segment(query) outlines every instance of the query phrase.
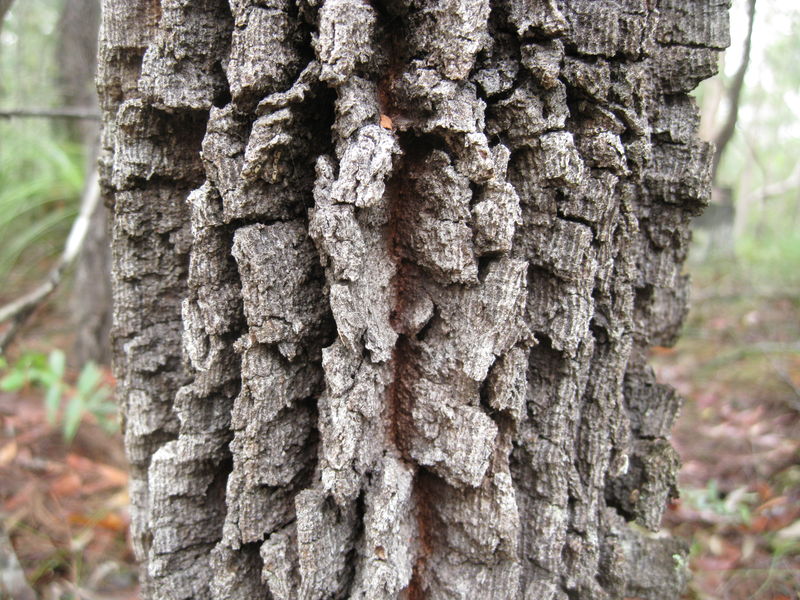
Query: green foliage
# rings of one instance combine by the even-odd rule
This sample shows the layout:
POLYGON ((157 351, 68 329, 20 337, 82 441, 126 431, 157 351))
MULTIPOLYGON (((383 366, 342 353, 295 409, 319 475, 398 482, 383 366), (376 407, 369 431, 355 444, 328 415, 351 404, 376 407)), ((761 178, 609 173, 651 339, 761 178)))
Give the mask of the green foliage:
POLYGON ((84 416, 90 415, 110 434, 117 429, 116 410, 110 386, 103 381, 103 372, 93 363, 87 363, 80 372, 73 386, 65 379, 66 369, 66 359, 63 351, 56 349, 48 355, 36 352, 27 352, 11 366, 1 358, 0 369, 5 373, 0 382, 0 391, 17 391, 30 386, 43 390, 47 420, 52 426, 60 422, 63 438, 68 442, 72 441, 84 416))
POLYGON ((18 123, 0 123, 0 138, 3 142, 0 152, 0 239, 4 240, 0 248, 0 279, 7 278, 12 268, 24 258, 25 264, 36 266, 59 252, 77 211, 77 203, 83 184, 83 159, 78 148, 66 142, 60 141, 49 131, 46 123, 39 123, 23 127, 18 123))
POLYGON ((737 252, 745 266, 756 280, 761 279, 777 283, 784 287, 791 287, 800 289, 800 232, 795 231, 784 234, 776 233, 760 238, 753 236, 744 236, 737 245, 737 252))
MULTIPOLYGON (((20 280, 47 269, 52 258, 59 253, 76 213, 84 178, 84 158, 82 148, 70 141, 62 124, 40 119, 0 119, 0 255, 0 281, 5 281, 4 290, 16 289, 20 280), (14 267, 15 281, 8 281, 14 267)), ((49 0, 28 0, 14 4, 4 23, 0 38, 0 102, 5 108, 50 107, 58 105, 59 97, 54 83, 56 72, 53 53, 56 36, 51 35, 56 25, 60 3, 49 0)))
MULTIPOLYGON (((800 53, 800 5, 779 0, 758 0, 750 65, 745 80, 735 134, 723 155, 715 185, 732 188, 736 209, 735 244, 736 254, 746 274, 761 287, 797 289, 800 279, 800 181, 797 157, 800 153, 800 71, 794 66, 800 53)), ((740 64, 746 27, 746 0, 734 0, 731 12, 732 44, 725 56, 721 75, 700 85, 696 96, 704 110, 703 119, 712 123, 718 129, 727 114, 728 106, 724 99, 716 111, 714 99, 719 97, 720 85, 729 86, 734 72, 740 64)))
POLYGON ((73 438, 84 413, 92 414, 98 421, 102 425, 110 432, 116 430, 116 422, 113 418, 116 414, 116 406, 111 399, 111 389, 102 382, 102 372, 94 363, 88 362, 80 373, 75 386, 75 391, 64 413, 64 428, 65 436, 68 440, 73 438))
POLYGON ((57 102, 57 96, 53 92, 53 83, 57 75, 56 53, 57 45, 57 36, 53 35, 57 27, 59 15, 63 4, 62 0, 25 0, 14 2, 3 24, 0 34, 0 63, 4 77, 0 79, 0 91, 4 104, 11 106, 41 106, 57 102))
POLYGON ((705 488, 695 489, 681 489, 681 498, 696 510, 709 513, 728 522, 733 522, 748 525, 752 519, 752 510, 757 502, 757 494, 748 491, 744 488, 738 489, 728 494, 724 494, 720 491, 716 479, 711 479, 705 488))

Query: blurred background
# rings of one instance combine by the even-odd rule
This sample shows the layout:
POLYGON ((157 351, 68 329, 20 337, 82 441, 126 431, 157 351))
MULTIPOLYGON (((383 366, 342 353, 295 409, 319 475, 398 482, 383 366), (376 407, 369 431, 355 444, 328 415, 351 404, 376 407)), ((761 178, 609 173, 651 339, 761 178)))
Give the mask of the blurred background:
MULTIPOLYGON (((663 525, 691 545, 690 564, 694 574, 686 599, 800 599, 800 159, 800 6, 789 0, 734 0, 731 12, 732 45, 721 61, 720 75, 702 84, 695 94, 702 113, 701 136, 716 143, 713 202, 695 224, 694 242, 687 267, 694 281, 691 309, 677 347, 653 349, 653 362, 660 380, 674 385, 686 401, 673 438, 684 464, 680 477, 681 498, 670 505, 663 525)), ((38 289, 50 273, 65 273, 64 282, 40 302, 0 329, 0 579, 15 599, 136 599, 136 572, 127 541, 127 476, 113 397, 114 380, 108 368, 108 243, 102 200, 97 205, 83 250, 69 265, 60 255, 77 213, 91 205, 98 118, 93 82, 100 0, 0 0, 0 307, 38 289)))

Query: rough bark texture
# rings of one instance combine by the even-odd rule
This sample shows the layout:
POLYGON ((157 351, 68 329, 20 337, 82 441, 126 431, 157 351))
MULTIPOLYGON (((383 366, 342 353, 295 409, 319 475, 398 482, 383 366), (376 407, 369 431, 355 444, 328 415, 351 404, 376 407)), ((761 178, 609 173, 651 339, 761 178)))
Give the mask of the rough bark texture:
POLYGON ((690 223, 708 199, 710 147, 696 140, 697 109, 686 93, 715 70, 718 51, 727 45, 727 0, 298 0, 105 0, 100 73, 104 126, 104 179, 114 198, 115 356, 132 470, 133 536, 146 598, 580 599, 677 598, 685 580, 680 543, 641 532, 656 529, 673 488, 678 459, 666 439, 681 400, 646 367, 647 347, 672 343, 685 312, 688 280, 681 274, 690 223))

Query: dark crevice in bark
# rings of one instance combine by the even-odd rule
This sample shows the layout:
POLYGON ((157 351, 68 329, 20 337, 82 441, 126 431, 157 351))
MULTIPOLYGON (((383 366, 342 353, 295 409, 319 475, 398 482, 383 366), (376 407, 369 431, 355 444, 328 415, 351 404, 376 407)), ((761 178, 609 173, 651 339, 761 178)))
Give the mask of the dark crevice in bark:
MULTIPOLYGON (((391 257, 395 263, 395 274, 391 281, 394 297, 394 305, 391 312, 391 323, 399 335, 392 353, 392 380, 387 391, 390 404, 391 438, 405 461, 413 465, 408 446, 413 436, 413 419, 411 415, 414 399, 409 387, 410 379, 413 375, 413 343, 402 323, 408 308, 420 293, 419 269, 407 256, 406 244, 410 233, 407 215, 418 208, 409 186, 408 177, 422 157, 425 145, 408 132, 398 138, 403 155, 394 166, 393 173, 386 186, 388 216, 386 243, 391 257)), ((379 87, 379 99, 388 115, 396 117, 398 113, 391 91, 393 74, 389 74, 379 87)), ((390 41, 389 46, 394 51, 394 43, 390 41)))
POLYGON ((214 107, 221 108, 225 106, 231 102, 232 98, 229 85, 223 68, 221 62, 216 62, 213 67, 213 71, 216 76, 223 80, 224 84, 220 88, 220 89, 215 95, 212 102, 214 107))
POLYGON ((404 460, 409 464, 413 464, 409 451, 410 440, 412 436, 413 418, 411 413, 413 409, 413 396, 408 387, 408 380, 414 376, 411 355, 413 351, 412 342, 404 335, 400 335, 392 355, 392 380, 387 390, 389 425, 388 424, 389 438, 404 460))
POLYGON ((435 533, 443 525, 437 522, 434 510, 436 502, 435 488, 436 476, 423 467, 419 467, 414 477, 413 492, 413 501, 416 508, 417 539, 418 551, 414 565, 411 579, 406 590, 407 600, 422 600, 429 597, 425 582, 432 575, 427 573, 429 556, 433 553, 435 538, 435 533))
POLYGON ((565 214, 560 211, 556 214, 558 218, 566 222, 570 222, 588 227, 594 232, 597 226, 597 225, 587 218, 575 215, 565 214))
MULTIPOLYGON (((410 446, 415 436, 412 412, 415 400, 411 385, 416 376, 414 367, 415 359, 414 334, 404 330, 405 314, 421 293, 420 280, 423 276, 419 267, 412 262, 414 255, 409 253, 408 244, 410 233, 408 215, 420 209, 409 178, 417 169, 431 147, 445 145, 441 139, 433 135, 417 136, 407 131, 397 137, 402 153, 386 186, 388 205, 387 245, 390 255, 395 262, 395 274, 391 282, 394 295, 391 323, 399 335, 392 353, 392 379, 387 390, 389 409, 391 440, 405 462, 414 469, 411 499, 416 520, 417 552, 411 577, 404 593, 407 600, 421 600, 427 597, 424 584, 432 532, 430 498, 425 471, 415 463, 410 453, 410 446)), ((390 73, 379 85, 379 97, 384 110, 394 118, 399 116, 392 93, 394 73, 390 73)), ((396 47, 396 36, 389 46, 393 51, 396 47)))
POLYGON ((608 332, 606 328, 602 325, 598 323, 596 317, 591 320, 589 324, 589 328, 596 343, 600 345, 604 345, 608 343, 609 339, 608 332))

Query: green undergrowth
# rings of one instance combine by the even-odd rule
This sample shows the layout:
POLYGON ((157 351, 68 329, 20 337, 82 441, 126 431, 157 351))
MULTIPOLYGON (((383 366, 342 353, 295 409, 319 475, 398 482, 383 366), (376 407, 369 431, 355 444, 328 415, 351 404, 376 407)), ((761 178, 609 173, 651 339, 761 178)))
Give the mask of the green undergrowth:
POLYGON ((27 352, 11 365, 4 358, 0 357, 0 391, 15 392, 28 388, 43 392, 46 418, 51 425, 60 427, 65 441, 70 442, 74 439, 81 421, 87 417, 91 418, 108 432, 113 433, 118 429, 117 410, 113 398, 112 388, 105 379, 103 371, 92 362, 86 363, 75 378, 68 377, 65 352, 55 348, 47 355, 37 352, 27 352))
POLYGON ((77 210, 84 179, 84 160, 80 147, 62 140, 48 123, 26 121, 0 122, 0 223, 0 281, 5 281, 4 292, 10 292, 26 279, 34 278, 50 265, 53 258, 59 254, 77 210))
POLYGON ((776 232, 761 239, 750 236, 746 236, 737 241, 737 253, 740 258, 744 272, 757 284, 773 290, 800 291, 800 231, 776 232))

